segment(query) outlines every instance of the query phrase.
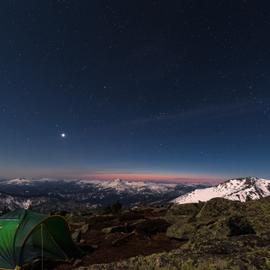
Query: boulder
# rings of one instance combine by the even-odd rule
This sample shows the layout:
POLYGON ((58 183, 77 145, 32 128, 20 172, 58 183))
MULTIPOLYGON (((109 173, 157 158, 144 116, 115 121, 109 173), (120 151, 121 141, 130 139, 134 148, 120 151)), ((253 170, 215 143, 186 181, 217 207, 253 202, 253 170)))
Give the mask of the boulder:
POLYGON ((140 234, 151 235, 153 235, 159 233, 166 232, 168 227, 171 225, 171 224, 166 221, 165 219, 158 218, 156 219, 151 219, 143 221, 139 223, 135 226, 135 231, 140 234))
POLYGON ((246 217, 242 216, 233 216, 228 219, 228 224, 230 231, 229 237, 230 236, 235 236, 251 234, 255 234, 255 232, 253 228, 249 222, 246 217))
POLYGON ((129 224, 126 224, 122 225, 110 227, 107 227, 102 229, 102 232, 106 234, 118 232, 128 233, 133 231, 134 230, 134 226, 133 226, 129 224))

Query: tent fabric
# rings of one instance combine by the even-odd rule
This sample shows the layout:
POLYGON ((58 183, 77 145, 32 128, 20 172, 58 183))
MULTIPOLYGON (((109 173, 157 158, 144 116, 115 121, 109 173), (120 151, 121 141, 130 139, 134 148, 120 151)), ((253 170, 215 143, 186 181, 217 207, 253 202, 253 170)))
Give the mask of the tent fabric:
POLYGON ((19 209, 6 214, 0 217, 0 269, 13 269, 17 266, 22 266, 36 258, 40 258, 63 261, 79 256, 81 253, 72 240, 70 234, 68 225, 64 218, 60 216, 50 216, 43 214, 33 212, 29 210, 19 209))

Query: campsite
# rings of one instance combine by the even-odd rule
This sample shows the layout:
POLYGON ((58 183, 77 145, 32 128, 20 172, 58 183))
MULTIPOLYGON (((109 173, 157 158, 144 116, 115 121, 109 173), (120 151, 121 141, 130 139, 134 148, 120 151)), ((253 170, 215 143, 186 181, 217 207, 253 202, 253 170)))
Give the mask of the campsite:
POLYGON ((134 208, 120 208, 111 212, 104 208, 93 211, 81 208, 72 212, 60 213, 64 216, 39 214, 29 210, 17 210, 9 212, 1 217, 1 229, 0 233, 1 245, 0 253, 1 259, 1 269, 50 270, 106 270, 117 269, 122 270, 181 269, 226 269, 230 270, 241 269, 236 267, 241 264, 244 269, 269 269, 269 255, 270 236, 269 232, 270 220, 270 201, 269 197, 255 201, 249 201, 245 203, 231 201, 219 198, 213 199, 206 203, 177 205, 167 204, 147 204, 138 206, 134 208))
POLYGON ((270 0, 26 0, 0 0, 0 270, 270 270, 270 0))

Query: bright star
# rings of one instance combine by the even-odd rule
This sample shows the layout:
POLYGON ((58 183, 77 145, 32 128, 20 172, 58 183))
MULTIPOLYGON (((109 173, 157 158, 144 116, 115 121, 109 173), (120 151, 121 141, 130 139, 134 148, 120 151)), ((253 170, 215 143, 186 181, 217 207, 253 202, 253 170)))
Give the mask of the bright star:
POLYGON ((66 134, 65 133, 61 133, 61 138, 66 138, 66 134))

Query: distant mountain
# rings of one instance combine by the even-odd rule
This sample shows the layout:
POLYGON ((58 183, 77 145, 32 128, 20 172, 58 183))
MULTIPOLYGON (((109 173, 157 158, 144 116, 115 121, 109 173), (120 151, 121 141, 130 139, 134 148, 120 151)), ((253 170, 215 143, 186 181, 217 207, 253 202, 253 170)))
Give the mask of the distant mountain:
POLYGON ((231 179, 220 184, 216 186, 202 189, 196 189, 193 191, 186 194, 182 195, 174 200, 172 202, 179 204, 192 203, 196 203, 200 201, 204 202, 209 200, 213 198, 220 197, 231 200, 244 202, 249 199, 256 200, 270 195, 270 180, 263 179, 255 177, 247 177, 245 178, 231 179))
POLYGON ((151 192, 162 193, 174 190, 178 187, 184 187, 185 185, 176 184, 164 183, 147 182, 139 181, 125 181, 118 178, 114 180, 110 181, 101 181, 97 183, 97 187, 99 187, 103 189, 113 189, 117 192, 119 193, 126 192, 131 193, 151 191, 151 192))
POLYGON ((5 208, 12 209, 19 207, 31 207, 40 211, 47 212, 57 210, 69 210, 76 207, 84 207, 93 208, 107 206, 119 200, 124 206, 131 206, 142 203, 163 202, 167 202, 178 196, 182 195, 195 189, 202 185, 194 185, 161 183, 145 181, 125 181, 120 179, 116 179, 111 181, 103 181, 97 180, 93 181, 85 180, 64 180, 42 179, 34 180, 22 178, 6 180, 0 180, 0 210, 5 208))
POLYGON ((18 179, 14 179, 8 180, 4 183, 13 185, 15 184, 18 185, 24 184, 22 185, 30 184, 32 181, 28 179, 22 178, 16 178, 18 179))

